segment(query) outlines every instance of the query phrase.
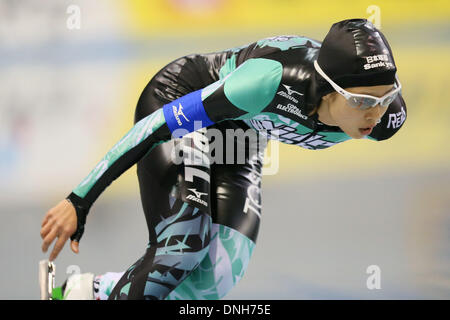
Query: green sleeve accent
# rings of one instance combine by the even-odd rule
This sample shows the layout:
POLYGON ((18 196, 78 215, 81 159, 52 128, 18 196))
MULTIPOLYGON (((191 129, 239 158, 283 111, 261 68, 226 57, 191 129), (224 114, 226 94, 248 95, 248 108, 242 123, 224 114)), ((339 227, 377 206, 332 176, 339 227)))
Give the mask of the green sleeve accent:
POLYGON ((209 95, 210 95, 218 89, 225 81, 228 77, 227 77, 230 73, 236 69, 236 55, 231 56, 233 57, 228 58, 224 64, 219 71, 219 80, 209 85, 203 89, 201 93, 201 98, 203 102, 209 95))
POLYGON ((320 43, 312 39, 306 37, 300 36, 279 36, 267 38, 257 41, 257 45, 262 48, 268 46, 278 48, 282 51, 286 51, 287 50, 296 48, 305 47, 306 43, 310 42, 317 46, 320 46, 320 43))
POLYGON ((251 114, 258 114, 272 101, 275 95, 281 81, 283 68, 281 63, 277 61, 262 58, 248 60, 240 66, 226 78, 224 86, 224 91, 227 98, 231 103, 240 109, 251 114))
POLYGON ((220 69, 219 71, 219 75, 220 79, 222 79, 227 75, 236 69, 236 55, 234 54, 229 58, 228 58, 224 64, 220 69))
MULTIPOLYGON (((110 168, 113 163, 131 149, 135 147, 147 138, 151 134, 163 125, 165 121, 163 110, 162 108, 157 110, 148 116, 142 119, 134 125, 134 127, 110 150, 90 173, 73 191, 77 195, 83 199, 89 191, 95 184, 107 169, 110 168)), ((152 149, 157 145, 156 144, 152 146, 152 149)), ((163 143, 162 141, 157 144, 163 143)))

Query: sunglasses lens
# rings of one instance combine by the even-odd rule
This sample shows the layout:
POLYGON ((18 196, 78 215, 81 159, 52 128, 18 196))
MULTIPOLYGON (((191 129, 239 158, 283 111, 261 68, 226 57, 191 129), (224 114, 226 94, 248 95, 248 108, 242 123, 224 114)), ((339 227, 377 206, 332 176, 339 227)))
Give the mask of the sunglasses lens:
POLYGON ((397 97, 398 93, 394 94, 385 98, 382 102, 381 105, 385 107, 389 106, 395 99, 397 97))
POLYGON ((360 104, 358 100, 359 99, 357 99, 353 97, 352 97, 348 99, 347 100, 348 104, 352 107, 355 108, 359 108, 360 104))
POLYGON ((376 100, 371 98, 352 97, 348 99, 348 101, 349 105, 355 108, 360 108, 358 109, 364 110, 371 107, 375 105, 377 101, 376 100))
POLYGON ((363 101, 363 105, 365 105, 371 107, 375 106, 377 104, 377 100, 376 100, 372 98, 362 98, 361 100, 363 101))

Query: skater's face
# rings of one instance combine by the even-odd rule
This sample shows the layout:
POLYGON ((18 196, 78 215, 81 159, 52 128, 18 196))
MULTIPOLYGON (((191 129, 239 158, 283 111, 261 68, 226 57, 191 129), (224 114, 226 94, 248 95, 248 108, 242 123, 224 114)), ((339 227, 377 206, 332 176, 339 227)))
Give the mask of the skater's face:
MULTIPOLYGON (((380 122, 388 107, 384 107, 379 104, 373 107, 363 110, 356 108, 350 106, 345 98, 340 94, 336 92, 332 92, 322 98, 325 103, 324 106, 325 110, 322 110, 322 114, 325 114, 325 118, 328 123, 324 123, 340 127, 346 134, 355 139, 360 139, 370 134, 373 128, 380 122)), ((345 88, 345 90, 351 93, 366 94, 378 97, 382 97, 394 87, 393 83, 392 85, 385 85, 358 87, 345 88)))

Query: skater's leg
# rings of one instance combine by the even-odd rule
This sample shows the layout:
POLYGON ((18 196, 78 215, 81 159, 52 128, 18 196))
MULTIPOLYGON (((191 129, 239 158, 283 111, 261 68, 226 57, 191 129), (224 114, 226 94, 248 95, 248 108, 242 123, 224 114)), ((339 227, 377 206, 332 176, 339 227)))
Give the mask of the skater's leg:
POLYGON ((266 145, 264 140, 259 140, 257 145, 245 143, 250 155, 243 165, 211 164, 211 208, 212 222, 211 241, 208 254, 197 268, 173 291, 169 295, 166 299, 222 299, 242 278, 247 268, 254 249, 259 228, 261 213, 261 186, 263 154, 266 145))

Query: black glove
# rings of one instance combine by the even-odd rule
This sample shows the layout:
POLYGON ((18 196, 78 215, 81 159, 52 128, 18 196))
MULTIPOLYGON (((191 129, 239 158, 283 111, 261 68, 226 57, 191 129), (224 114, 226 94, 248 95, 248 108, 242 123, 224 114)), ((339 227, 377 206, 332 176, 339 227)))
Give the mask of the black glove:
POLYGON ((90 206, 85 200, 79 197, 79 196, 72 192, 68 197, 66 197, 67 200, 72 203, 75 208, 77 217, 77 228, 74 234, 71 235, 70 240, 75 241, 79 242, 84 232, 87 214, 88 214, 90 206))

